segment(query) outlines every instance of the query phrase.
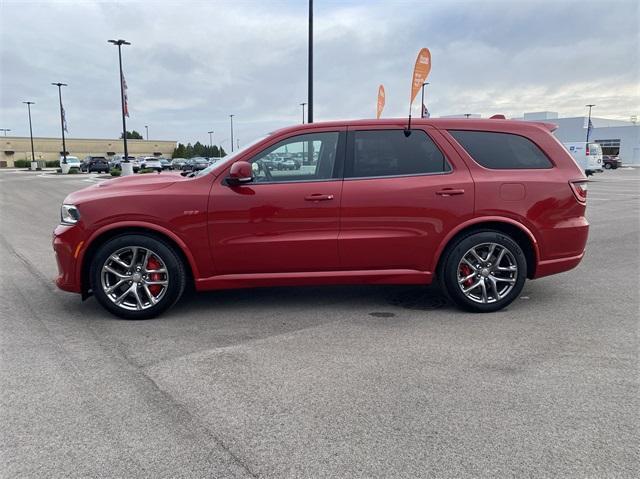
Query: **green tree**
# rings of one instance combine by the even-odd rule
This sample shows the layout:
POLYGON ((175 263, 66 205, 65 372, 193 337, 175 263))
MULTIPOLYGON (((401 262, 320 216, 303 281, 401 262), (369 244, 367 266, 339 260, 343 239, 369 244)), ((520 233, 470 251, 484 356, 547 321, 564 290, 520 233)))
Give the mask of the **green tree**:
POLYGON ((172 158, 185 158, 186 153, 186 149, 184 144, 178 142, 178 146, 174 149, 173 155, 172 153, 172 158))
MULTIPOLYGON (((140 133, 135 130, 131 131, 126 131, 126 138, 129 139, 137 139, 141 140, 144 138, 143 137, 140 133)), ((123 135, 121 133, 120 138, 121 139, 123 139, 123 135)))
POLYGON ((198 141, 194 144, 188 143, 186 146, 179 142, 172 155, 173 158, 211 157, 223 157, 227 154, 223 148, 215 145, 211 146, 205 146, 198 141))

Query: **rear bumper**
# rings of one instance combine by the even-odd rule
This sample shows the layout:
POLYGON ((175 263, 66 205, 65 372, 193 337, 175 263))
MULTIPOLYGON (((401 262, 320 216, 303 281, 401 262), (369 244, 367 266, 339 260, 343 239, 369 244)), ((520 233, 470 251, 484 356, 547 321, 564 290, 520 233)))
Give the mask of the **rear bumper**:
POLYGON ((586 245, 588 237, 589 225, 585 217, 580 217, 571 219, 563 224, 558 224, 552 229, 543 231, 545 248, 542 255, 544 259, 538 261, 533 279, 567 271, 576 267, 584 257, 586 245))
POLYGON ((84 236, 78 226, 74 226, 58 225, 53 232, 53 238, 52 242, 58 268, 58 275, 55 281, 56 285, 61 289, 70 292, 81 293, 81 280, 76 273, 77 257, 84 243, 83 238, 84 236))
POLYGON ((534 277, 534 278, 538 278, 568 271, 576 267, 580 262, 584 256, 584 251, 578 255, 564 258, 542 261, 538 263, 534 277))

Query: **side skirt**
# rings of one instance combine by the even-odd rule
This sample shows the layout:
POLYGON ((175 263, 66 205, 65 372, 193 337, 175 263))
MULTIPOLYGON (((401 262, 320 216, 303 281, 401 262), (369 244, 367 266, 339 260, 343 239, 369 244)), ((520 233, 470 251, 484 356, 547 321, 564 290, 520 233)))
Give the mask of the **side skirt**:
POLYGON ((330 285, 341 284, 430 284, 433 277, 432 273, 428 272, 406 269, 391 269, 387 270, 366 270, 307 272, 237 274, 220 275, 196 280, 195 285, 197 291, 221 289, 279 286, 330 285))

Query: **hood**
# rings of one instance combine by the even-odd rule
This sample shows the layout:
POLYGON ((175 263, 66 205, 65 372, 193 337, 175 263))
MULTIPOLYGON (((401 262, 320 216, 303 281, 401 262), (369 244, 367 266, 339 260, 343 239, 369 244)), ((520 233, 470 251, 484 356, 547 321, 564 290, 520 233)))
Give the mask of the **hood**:
POLYGON ((186 181, 190 181, 190 178, 183 177, 178 173, 146 173, 148 174, 134 175, 107 180, 71 193, 65 200, 66 203, 75 204, 88 200, 101 197, 114 196, 136 192, 156 190, 165 188, 177 182, 186 181))

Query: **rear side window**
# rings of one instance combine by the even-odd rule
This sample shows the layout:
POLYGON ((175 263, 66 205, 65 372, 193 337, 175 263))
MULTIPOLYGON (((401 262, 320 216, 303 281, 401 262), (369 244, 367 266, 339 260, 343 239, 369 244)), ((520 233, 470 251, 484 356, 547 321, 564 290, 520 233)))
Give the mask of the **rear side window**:
POLYGON ((545 169, 552 168, 552 164, 540 148, 527 138, 519 135, 504 133, 458 130, 449 130, 449 132, 476 162, 485 168, 494 169, 545 169))
POLYGON ((353 137, 353 159, 347 166, 345 177, 358 178, 413 175, 448 172, 452 169, 442 153, 427 134, 421 130, 415 130, 407 137, 402 129, 396 130, 371 130, 355 131, 350 133, 353 137))

